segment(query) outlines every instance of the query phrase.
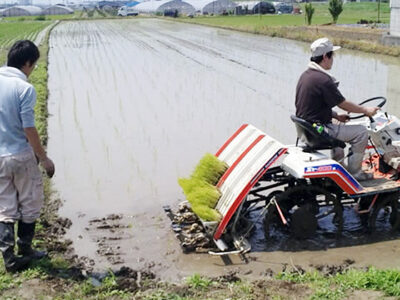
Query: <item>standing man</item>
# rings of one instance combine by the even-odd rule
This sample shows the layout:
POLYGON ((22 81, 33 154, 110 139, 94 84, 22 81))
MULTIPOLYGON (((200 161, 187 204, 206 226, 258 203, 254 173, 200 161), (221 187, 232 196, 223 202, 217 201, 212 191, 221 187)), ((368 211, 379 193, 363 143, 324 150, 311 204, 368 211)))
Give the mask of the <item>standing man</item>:
MULTIPOLYGON (((326 38, 319 38, 311 44, 311 60, 306 71, 301 76, 298 82, 296 90, 296 116, 301 118, 311 123, 316 123, 323 126, 329 135, 344 142, 350 143, 352 155, 349 156, 347 169, 358 181, 373 179, 373 174, 368 174, 362 171, 361 166, 368 140, 368 134, 365 127, 360 125, 344 125, 349 119, 348 114, 339 114, 331 109, 336 106, 348 112, 361 113, 367 116, 372 116, 380 109, 377 107, 363 107, 345 99, 338 89, 339 82, 328 72, 332 66, 335 51, 341 48, 339 46, 335 46, 326 38)), ((335 148, 332 152, 333 159, 339 160, 344 157, 344 151, 340 148, 335 148)))
POLYGON ((28 265, 31 259, 40 258, 47 255, 43 252, 33 250, 31 246, 35 230, 35 221, 40 215, 40 210, 43 204, 43 193, 42 176, 37 164, 37 159, 50 177, 54 174, 54 164, 47 156, 42 146, 34 121, 34 108, 36 101, 36 93, 34 87, 26 81, 35 67, 40 55, 38 48, 31 41, 23 40, 15 43, 9 51, 8 56, 7 66, 0 68, 0 249, 2 253, 6 270, 12 272, 21 270, 28 265), (14 224, 18 220, 18 257, 14 252, 15 241, 14 230, 14 224))

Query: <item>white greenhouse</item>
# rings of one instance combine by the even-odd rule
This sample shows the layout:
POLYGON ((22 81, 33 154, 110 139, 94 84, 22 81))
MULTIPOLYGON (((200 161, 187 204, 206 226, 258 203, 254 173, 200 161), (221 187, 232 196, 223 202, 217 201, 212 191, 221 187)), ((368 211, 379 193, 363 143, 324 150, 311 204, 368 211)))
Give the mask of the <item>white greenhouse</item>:
POLYGON ((178 14, 182 14, 189 15, 195 13, 195 9, 192 5, 185 1, 175 0, 163 0, 159 1, 148 1, 137 4, 134 8, 139 13, 151 14, 152 13, 160 13, 165 15, 166 13, 175 12, 175 10, 178 14))
POLYGON ((73 14, 74 11, 70 8, 65 6, 57 5, 53 5, 55 6, 51 6, 44 9, 42 13, 44 15, 60 15, 69 14, 73 14))
POLYGON ((185 0, 189 3, 195 7, 197 13, 204 14, 224 14, 230 12, 234 12, 235 8, 237 5, 233 1, 229 0, 185 0))
POLYGON ((236 5, 242 10, 242 14, 273 14, 277 11, 276 10, 273 4, 269 2, 263 1, 244 1, 240 2, 236 2, 236 5))
POLYGON ((33 6, 13 6, 3 9, 0 14, 0 15, 4 17, 21 16, 30 16, 41 15, 43 10, 39 7, 33 6))

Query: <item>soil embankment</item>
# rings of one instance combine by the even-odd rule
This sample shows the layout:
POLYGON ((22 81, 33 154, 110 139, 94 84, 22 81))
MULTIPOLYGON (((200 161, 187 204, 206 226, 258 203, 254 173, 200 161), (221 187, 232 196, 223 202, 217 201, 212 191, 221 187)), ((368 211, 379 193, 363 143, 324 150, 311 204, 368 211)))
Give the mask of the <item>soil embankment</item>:
POLYGON ((380 29, 372 26, 358 27, 353 26, 327 25, 297 26, 271 26, 254 24, 230 25, 229 22, 220 24, 209 24, 200 19, 199 20, 193 19, 176 19, 175 21, 228 29, 238 31, 258 34, 307 42, 311 42, 321 37, 325 36, 329 38, 336 44, 348 49, 357 50, 369 53, 383 54, 397 57, 400 56, 400 46, 389 46, 381 44, 383 35, 387 34, 387 29, 380 29))

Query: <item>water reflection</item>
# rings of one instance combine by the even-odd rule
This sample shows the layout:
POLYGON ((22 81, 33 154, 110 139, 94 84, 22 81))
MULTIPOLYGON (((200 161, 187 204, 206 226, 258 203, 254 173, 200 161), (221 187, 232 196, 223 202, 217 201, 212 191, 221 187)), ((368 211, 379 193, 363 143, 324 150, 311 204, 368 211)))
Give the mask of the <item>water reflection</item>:
MULTIPOLYGON (((280 226, 271 226, 270 231, 270 235, 267 239, 264 233, 263 220, 257 221, 255 228, 249 239, 252 246, 252 251, 264 251, 268 252, 275 251, 301 251, 305 250, 316 251, 332 248, 352 246, 368 244, 382 241, 398 239, 400 236, 400 231, 393 232, 387 217, 379 215, 377 219, 376 230, 371 233, 365 224, 361 222, 360 216, 352 206, 345 206, 343 211, 344 225, 343 230, 341 235, 337 235, 337 232, 333 222, 333 214, 319 220, 317 232, 311 238, 305 239, 298 239, 287 229, 280 226)), ((251 213, 251 219, 257 219, 257 213, 251 213)))

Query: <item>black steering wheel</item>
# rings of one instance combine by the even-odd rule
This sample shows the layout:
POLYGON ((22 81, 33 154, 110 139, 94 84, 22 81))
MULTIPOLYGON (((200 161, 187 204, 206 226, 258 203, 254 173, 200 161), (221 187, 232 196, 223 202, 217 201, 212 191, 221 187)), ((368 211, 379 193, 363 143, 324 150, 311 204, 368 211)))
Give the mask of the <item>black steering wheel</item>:
MULTIPOLYGON (((377 106, 377 107, 382 108, 383 106, 386 102, 386 98, 381 96, 377 96, 377 97, 370 98, 359 103, 359 105, 363 105, 372 101, 378 100, 381 99, 381 100, 377 106)), ((365 114, 361 114, 353 117, 348 118, 352 120, 361 118, 366 116, 365 114)), ((370 117, 370 120, 373 121, 372 117, 370 117)))

